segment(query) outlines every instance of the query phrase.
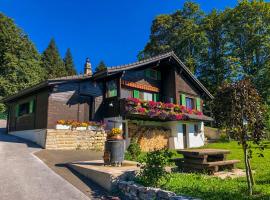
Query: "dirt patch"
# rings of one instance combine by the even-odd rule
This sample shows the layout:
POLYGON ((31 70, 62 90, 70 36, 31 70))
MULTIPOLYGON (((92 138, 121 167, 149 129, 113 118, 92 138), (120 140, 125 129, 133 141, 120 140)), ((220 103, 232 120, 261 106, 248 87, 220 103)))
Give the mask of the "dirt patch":
POLYGON ((212 176, 218 177, 222 179, 231 178, 237 178, 245 176, 245 171, 241 169, 234 169, 230 171, 222 171, 214 173, 214 175, 212 176))

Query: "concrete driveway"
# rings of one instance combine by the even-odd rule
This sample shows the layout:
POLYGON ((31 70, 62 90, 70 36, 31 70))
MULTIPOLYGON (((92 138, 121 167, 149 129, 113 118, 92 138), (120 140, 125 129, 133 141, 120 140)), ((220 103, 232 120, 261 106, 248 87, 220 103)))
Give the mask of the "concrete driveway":
POLYGON ((70 200, 89 200, 89 198, 84 194, 68 182, 54 172, 41 161, 33 155, 33 153, 40 150, 40 148, 30 143, 27 143, 22 140, 12 136, 4 134, 0 134, 0 199, 3 200, 70 200))

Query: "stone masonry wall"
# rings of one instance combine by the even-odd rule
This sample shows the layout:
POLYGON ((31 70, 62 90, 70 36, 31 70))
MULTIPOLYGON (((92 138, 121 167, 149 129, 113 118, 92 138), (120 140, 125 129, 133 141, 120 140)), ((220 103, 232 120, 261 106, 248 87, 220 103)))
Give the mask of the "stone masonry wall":
POLYGON ((104 130, 96 131, 84 130, 86 131, 70 130, 63 130, 49 129, 47 130, 46 143, 45 148, 48 149, 76 150, 83 149, 94 150, 103 151, 106 138, 106 134, 104 130))
POLYGON ((183 196, 177 196, 175 193, 157 188, 147 187, 146 187, 136 184, 132 181, 120 181, 118 184, 118 188, 123 199, 128 200, 198 200, 200 199, 195 199, 191 197, 183 196))

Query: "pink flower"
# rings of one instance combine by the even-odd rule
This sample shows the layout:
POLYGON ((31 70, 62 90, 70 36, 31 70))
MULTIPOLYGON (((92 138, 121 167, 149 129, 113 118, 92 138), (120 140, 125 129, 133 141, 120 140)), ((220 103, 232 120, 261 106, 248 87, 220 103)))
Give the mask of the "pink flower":
POLYGON ((181 114, 176 114, 175 116, 176 120, 182 120, 183 119, 183 115, 181 114))
POLYGON ((141 107, 137 109, 137 113, 138 112, 143 114, 146 113, 146 109, 141 107))
POLYGON ((168 109, 173 108, 174 108, 175 105, 172 103, 165 103, 164 102, 163 107, 168 109))
POLYGON ((140 99, 136 98, 129 97, 128 100, 136 104, 139 104, 141 102, 140 99))

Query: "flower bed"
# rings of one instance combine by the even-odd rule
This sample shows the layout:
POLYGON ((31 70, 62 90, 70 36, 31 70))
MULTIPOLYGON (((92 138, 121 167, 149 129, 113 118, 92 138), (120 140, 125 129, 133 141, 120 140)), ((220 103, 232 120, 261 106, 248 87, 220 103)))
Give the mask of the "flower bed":
POLYGON ((80 122, 73 120, 58 120, 56 124, 56 129, 61 129, 68 130, 66 129, 79 130, 94 130, 92 131, 100 130, 104 128, 104 124, 100 122, 88 121, 90 122, 80 122))
POLYGON ((184 114, 192 114, 200 116, 204 115, 203 114, 202 112, 194 109, 190 109, 184 106, 171 103, 166 103, 150 101, 145 101, 135 98, 129 98, 126 100, 126 104, 125 109, 127 113, 132 114, 137 114, 147 116, 150 118, 157 118, 161 120, 169 120, 173 121, 184 120, 188 117, 184 114))

